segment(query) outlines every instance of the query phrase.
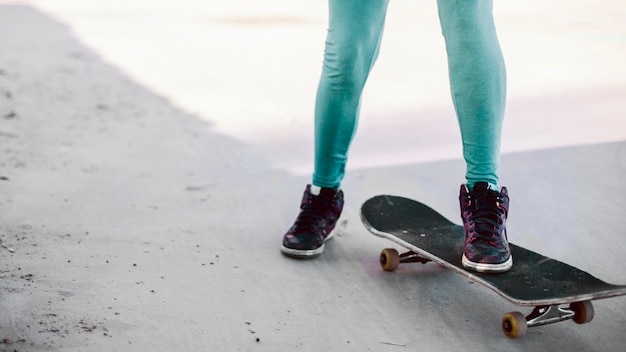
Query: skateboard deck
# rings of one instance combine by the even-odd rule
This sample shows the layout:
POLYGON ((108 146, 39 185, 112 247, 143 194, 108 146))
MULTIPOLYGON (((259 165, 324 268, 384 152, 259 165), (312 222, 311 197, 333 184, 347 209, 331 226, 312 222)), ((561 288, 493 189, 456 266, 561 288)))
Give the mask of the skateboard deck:
POLYGON ((428 206, 408 198, 386 195, 379 195, 368 200, 361 206, 361 218, 366 228, 375 235, 388 239, 409 251, 399 255, 395 249, 386 249, 381 252, 381 264, 385 270, 394 270, 401 262, 434 262, 489 288, 515 305, 536 307, 530 315, 524 316, 517 312, 508 313, 503 317, 502 326, 505 334, 511 338, 522 336, 528 327, 547 324, 569 319, 573 319, 576 323, 585 323, 593 319, 593 307, 590 300, 626 295, 626 285, 615 285, 607 283, 577 268, 516 245, 510 244, 513 260, 513 268, 504 273, 494 274, 473 272, 464 268, 461 263, 464 241, 463 227, 452 222, 428 206), (567 308, 559 306, 564 304, 570 304, 567 308))

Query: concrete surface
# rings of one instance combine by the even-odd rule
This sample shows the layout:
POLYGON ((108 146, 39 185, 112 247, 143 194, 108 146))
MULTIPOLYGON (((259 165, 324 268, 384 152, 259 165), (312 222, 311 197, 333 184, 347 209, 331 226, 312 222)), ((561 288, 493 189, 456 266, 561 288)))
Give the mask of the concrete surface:
MULTIPOLYGON (((291 260, 279 254, 280 237, 296 216, 299 197, 310 172, 311 116, 325 32, 325 2, 315 1, 83 1, 74 0, 0 1, 0 351, 459 351, 622 351, 625 343, 626 297, 597 301, 595 321, 581 327, 570 322, 531 329, 525 338, 510 341, 501 334, 500 319, 505 312, 525 309, 509 304, 494 293, 434 265, 405 266, 393 274, 380 272, 376 255, 387 243, 368 234, 357 217, 360 203, 376 193, 399 194, 422 200, 457 222, 457 194, 463 171, 456 124, 449 99, 443 47, 433 2, 395 1, 391 3, 382 54, 365 92, 361 124, 344 187, 348 201, 338 235, 320 258, 310 261, 291 260)), ((496 14, 509 72, 509 97, 502 161, 502 181, 511 191, 512 204, 509 230, 512 241, 583 269, 609 282, 626 284, 624 241, 626 190, 621 176, 626 172, 626 28, 626 8, 621 1, 500 1, 496 2, 496 14)))

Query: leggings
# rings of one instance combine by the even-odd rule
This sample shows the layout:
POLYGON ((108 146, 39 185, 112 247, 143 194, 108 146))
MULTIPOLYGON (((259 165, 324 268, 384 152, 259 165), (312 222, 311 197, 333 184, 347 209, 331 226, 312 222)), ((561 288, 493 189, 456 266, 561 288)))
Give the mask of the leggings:
MULTIPOLYGON (((498 168, 500 143, 506 96, 506 70, 493 19, 492 0, 438 0, 438 12, 447 52, 451 93, 462 136, 463 154, 466 164, 466 182, 470 190, 476 182, 486 182, 498 188, 498 168)), ((378 56, 386 15, 388 0, 329 0, 329 26, 325 47, 323 68, 317 92, 315 111, 315 165, 312 183, 318 187, 339 188, 344 176, 349 148, 357 128, 361 95, 368 76, 378 56)))

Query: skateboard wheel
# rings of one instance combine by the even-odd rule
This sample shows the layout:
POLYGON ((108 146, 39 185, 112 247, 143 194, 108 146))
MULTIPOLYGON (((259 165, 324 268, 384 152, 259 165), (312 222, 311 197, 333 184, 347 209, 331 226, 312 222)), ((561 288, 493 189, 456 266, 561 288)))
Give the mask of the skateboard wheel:
POLYGON ((528 327, 527 322, 525 317, 522 313, 518 312, 509 312, 504 315, 502 321, 502 328, 504 333, 508 338, 512 339, 520 337, 526 334, 528 327))
POLYGON ((400 256, 397 250, 393 248, 386 248, 381 251, 380 256, 380 264, 383 270, 388 271, 393 271, 399 267, 400 261, 400 256))
POLYGON ((570 304, 569 308, 574 312, 573 321, 579 324, 584 324, 589 322, 593 319, 594 315, 594 309, 591 301, 583 301, 581 302, 574 302, 570 304))

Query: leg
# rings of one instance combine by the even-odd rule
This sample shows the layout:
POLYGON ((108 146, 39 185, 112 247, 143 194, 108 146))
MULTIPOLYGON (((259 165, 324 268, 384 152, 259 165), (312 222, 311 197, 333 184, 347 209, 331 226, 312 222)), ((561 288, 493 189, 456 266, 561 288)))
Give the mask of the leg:
POLYGON ((384 22, 388 0, 329 0, 330 18, 322 74, 318 88, 315 115, 315 169, 312 184, 322 189, 313 190, 309 184, 304 192, 298 217, 291 228, 284 234, 281 250, 285 255, 298 258, 311 258, 323 253, 325 241, 332 238, 332 232, 343 209, 343 192, 338 189, 344 175, 348 150, 357 126, 360 99, 364 85, 378 53, 384 22))
POLYGON ((470 190, 476 182, 486 182, 497 187, 499 178, 498 171, 500 143, 506 96, 506 75, 504 61, 496 33, 492 10, 492 0, 439 0, 438 4, 440 20, 447 49, 452 96, 460 126, 462 136, 464 156, 467 164, 466 177, 470 190))
POLYGON ((329 26, 325 50, 323 69, 317 92, 315 115, 315 169, 313 177, 313 184, 320 187, 337 188, 344 176, 348 150, 357 127, 361 94, 370 71, 377 57, 383 30, 388 0, 329 0, 329 26))
POLYGON ((467 166, 466 175, 467 186, 462 184, 459 197, 465 236, 464 250, 462 262, 466 268, 481 272, 503 272, 509 270, 513 264, 506 231, 506 220, 508 215, 509 203, 508 191, 505 187, 499 188, 498 181, 499 150, 506 95, 506 76, 504 62, 497 37, 492 11, 492 0, 438 0, 439 14, 447 50, 452 96, 460 126, 463 143, 463 151, 467 166))

